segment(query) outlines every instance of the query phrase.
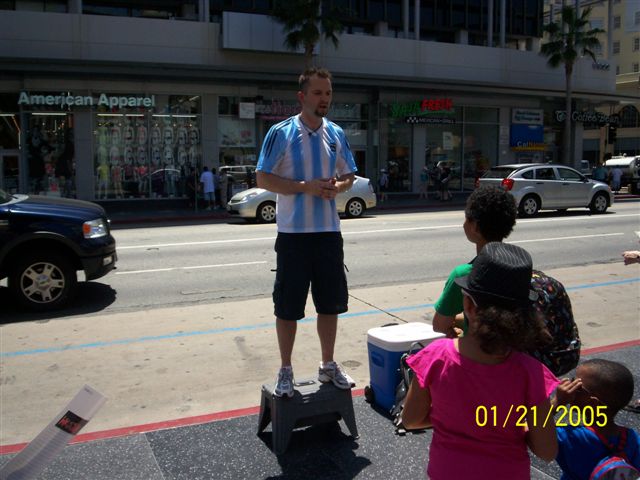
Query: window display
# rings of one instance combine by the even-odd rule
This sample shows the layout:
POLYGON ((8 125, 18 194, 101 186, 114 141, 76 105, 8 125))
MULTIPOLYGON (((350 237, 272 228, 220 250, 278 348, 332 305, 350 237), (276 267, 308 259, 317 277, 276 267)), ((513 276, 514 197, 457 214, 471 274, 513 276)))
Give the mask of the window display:
POLYGON ((239 118, 239 104, 246 101, 253 101, 253 99, 245 99, 237 97, 220 97, 218 107, 219 118, 218 119, 218 136, 220 143, 220 166, 255 165, 257 160, 256 149, 256 120, 252 118, 239 118))
POLYGON ((26 145, 28 164, 29 193, 41 195, 74 198, 76 194, 75 183, 75 158, 73 134, 73 115, 65 113, 34 113, 29 116, 28 128, 26 132, 26 145))
POLYGON ((197 168, 200 162, 200 142, 199 97, 175 96, 164 96, 157 95, 162 111, 176 111, 172 114, 147 112, 143 113, 96 113, 95 118, 94 140, 95 162, 95 199, 174 198, 187 196, 186 177, 188 173, 197 168))

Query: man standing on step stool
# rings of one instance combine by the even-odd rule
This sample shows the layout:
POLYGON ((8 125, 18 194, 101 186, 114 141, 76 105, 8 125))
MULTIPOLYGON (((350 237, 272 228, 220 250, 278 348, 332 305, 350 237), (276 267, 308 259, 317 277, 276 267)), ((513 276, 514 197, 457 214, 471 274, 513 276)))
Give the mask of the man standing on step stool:
POLYGON ((294 379, 291 360, 298 320, 304 318, 306 300, 310 284, 317 315, 317 328, 322 355, 318 378, 322 382, 331 382, 338 388, 349 389, 356 385, 353 380, 333 358, 337 327, 337 316, 348 310, 348 291, 344 265, 343 244, 335 201, 336 195, 352 186, 357 169, 346 136, 340 127, 326 118, 332 99, 331 74, 327 70, 313 67, 307 70, 300 76, 297 97, 301 105, 301 112, 273 126, 264 140, 256 171, 258 187, 277 193, 277 236, 275 247, 277 254, 277 269, 273 295, 276 319, 276 328, 281 360, 281 366, 274 391, 275 395, 292 397, 294 393, 294 379))

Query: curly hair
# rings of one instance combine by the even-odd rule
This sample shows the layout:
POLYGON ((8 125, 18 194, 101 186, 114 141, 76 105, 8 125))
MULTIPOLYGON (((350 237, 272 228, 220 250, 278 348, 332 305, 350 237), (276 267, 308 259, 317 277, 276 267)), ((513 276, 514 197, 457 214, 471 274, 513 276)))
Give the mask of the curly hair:
POLYGON ((634 391, 634 381, 633 376, 629 369, 620 363, 603 359, 590 359, 580 364, 580 367, 589 369, 593 376, 593 384, 585 385, 585 388, 599 398, 608 408, 609 417, 612 418, 621 409, 631 401, 634 391))
POLYGON ((529 307, 519 307, 509 308, 493 305, 487 306, 477 306, 476 321, 471 324, 469 333, 477 338, 481 349, 488 354, 504 354, 511 348, 523 352, 546 345, 551 342, 552 338, 545 326, 543 317, 536 311, 529 307))
POLYGON ((492 185, 483 185, 472 192, 467 201, 465 212, 466 217, 474 221, 477 225, 479 231, 484 238, 489 241, 501 241, 509 236, 516 222, 517 210, 515 199, 512 194, 501 187, 492 185))

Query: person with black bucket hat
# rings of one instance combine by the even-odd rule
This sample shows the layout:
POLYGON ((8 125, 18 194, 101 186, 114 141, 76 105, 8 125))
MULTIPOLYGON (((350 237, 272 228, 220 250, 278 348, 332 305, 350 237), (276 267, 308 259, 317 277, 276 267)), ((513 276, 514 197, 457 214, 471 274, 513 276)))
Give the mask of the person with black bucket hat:
POLYGON ((530 463, 527 447, 538 457, 548 462, 555 459, 558 448, 549 397, 559 382, 548 368, 524 352, 548 336, 543 320, 531 306, 536 294, 531 288, 532 260, 528 252, 517 246, 500 242, 489 242, 478 254, 469 275, 455 279, 463 293, 464 312, 469 322, 468 332, 464 337, 438 339, 407 360, 415 375, 408 392, 401 420, 408 430, 433 426, 433 437, 430 445, 427 475, 431 480, 472 478, 476 480, 503 479, 530 479, 530 463))

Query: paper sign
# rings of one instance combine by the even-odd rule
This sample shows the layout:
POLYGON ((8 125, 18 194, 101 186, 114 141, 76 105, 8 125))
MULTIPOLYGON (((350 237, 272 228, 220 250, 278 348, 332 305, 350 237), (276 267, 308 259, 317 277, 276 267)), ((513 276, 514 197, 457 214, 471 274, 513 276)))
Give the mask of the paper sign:
POLYGON ((86 384, 45 429, 20 452, 0 469, 0 480, 23 480, 36 478, 41 471, 45 469, 73 438, 88 422, 106 401, 106 397, 86 384))

